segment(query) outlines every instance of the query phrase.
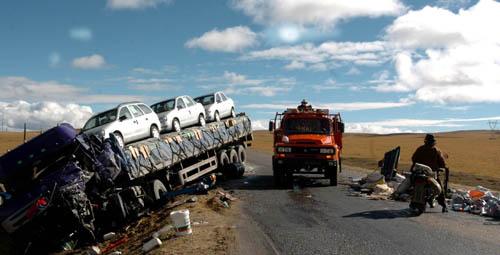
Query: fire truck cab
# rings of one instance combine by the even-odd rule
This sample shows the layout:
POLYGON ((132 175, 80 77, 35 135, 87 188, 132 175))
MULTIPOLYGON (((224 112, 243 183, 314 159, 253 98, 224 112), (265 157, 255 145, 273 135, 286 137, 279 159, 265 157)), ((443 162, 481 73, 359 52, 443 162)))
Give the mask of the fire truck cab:
POLYGON ((340 114, 330 114, 328 109, 315 109, 304 100, 297 108, 290 108, 282 113, 276 113, 274 120, 269 121, 269 131, 274 131, 273 138, 274 153, 272 158, 273 162, 273 173, 275 185, 280 187, 284 187, 288 186, 292 183, 294 174, 315 174, 322 175, 330 181, 330 185, 337 186, 337 176, 341 169, 342 135, 344 131, 344 124, 341 120, 340 114))

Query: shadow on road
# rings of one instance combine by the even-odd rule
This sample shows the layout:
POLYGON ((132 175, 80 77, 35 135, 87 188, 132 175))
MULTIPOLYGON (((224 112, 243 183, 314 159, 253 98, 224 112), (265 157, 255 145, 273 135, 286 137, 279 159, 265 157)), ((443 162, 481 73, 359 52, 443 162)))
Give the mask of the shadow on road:
POLYGON ((343 218, 359 218, 376 219, 374 220, 381 219, 387 219, 404 218, 415 217, 409 209, 404 209, 402 210, 375 210, 363 212, 356 213, 348 215, 343 216, 343 218))
POLYGON ((486 222, 485 220, 484 225, 500 225, 500 219, 486 219, 486 222))
POLYGON ((274 185, 274 181, 273 176, 269 175, 251 175, 235 180, 229 180, 222 183, 221 186, 226 189, 241 190, 280 190, 295 189, 310 188, 325 187, 329 187, 328 182, 323 179, 311 177, 306 177, 300 176, 294 177, 293 183, 292 183, 286 188, 279 188, 274 185))

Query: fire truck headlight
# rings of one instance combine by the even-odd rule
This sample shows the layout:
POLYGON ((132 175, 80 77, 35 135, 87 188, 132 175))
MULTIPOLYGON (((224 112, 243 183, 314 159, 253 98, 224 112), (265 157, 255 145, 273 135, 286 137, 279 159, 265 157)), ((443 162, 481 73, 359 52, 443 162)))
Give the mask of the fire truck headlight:
POLYGON ((321 148, 320 151, 321 154, 333 154, 335 153, 335 149, 331 148, 321 148))
POLYGON ((283 136, 282 138, 282 142, 285 143, 289 143, 289 139, 288 136, 283 136))
POLYGON ((280 153, 289 153, 291 152, 291 148, 289 147, 277 147, 277 152, 280 153))

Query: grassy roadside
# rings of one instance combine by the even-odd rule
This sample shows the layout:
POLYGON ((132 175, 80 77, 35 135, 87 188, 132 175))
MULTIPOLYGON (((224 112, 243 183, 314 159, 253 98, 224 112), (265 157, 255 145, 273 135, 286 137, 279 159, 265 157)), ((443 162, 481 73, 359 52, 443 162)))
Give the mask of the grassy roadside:
MULTIPOLYGON (((435 134, 440 149, 450 156, 447 161, 451 170, 450 178, 450 182, 470 186, 481 185, 496 190, 500 190, 500 137, 496 140, 490 140, 491 135, 489 132, 477 131, 468 131, 464 132, 456 132, 435 134)), ((344 138, 343 164, 373 170, 377 169, 377 161, 383 158, 384 153, 398 146, 401 146, 401 153, 399 169, 404 170, 408 170, 411 164, 411 156, 416 148, 423 143, 424 134, 406 134, 384 135, 360 134, 346 134, 344 138)), ((272 153, 272 135, 267 131, 255 131, 252 148, 260 152, 272 153)))

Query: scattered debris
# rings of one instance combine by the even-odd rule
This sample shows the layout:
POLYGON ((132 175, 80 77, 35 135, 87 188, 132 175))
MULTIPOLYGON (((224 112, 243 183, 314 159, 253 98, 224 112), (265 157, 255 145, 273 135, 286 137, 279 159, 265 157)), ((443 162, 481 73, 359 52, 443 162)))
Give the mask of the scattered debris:
POLYGON ((162 241, 158 238, 154 237, 143 245, 142 251, 146 253, 162 245, 162 241))
POLYGON ((494 194, 489 190, 481 186, 477 186, 476 188, 468 191, 456 191, 452 194, 450 202, 451 206, 454 211, 465 212, 489 217, 500 218, 500 197, 498 194, 494 194))
POLYGON ((173 211, 170 213, 170 217, 174 225, 174 227, 176 231, 176 235, 179 236, 183 236, 192 234, 192 230, 190 220, 190 214, 189 210, 185 209, 186 210, 173 211))
POLYGON ((88 248, 84 253, 86 255, 97 255, 101 254, 101 249, 97 246, 92 246, 88 248))
POLYGON ((151 235, 155 238, 158 238, 162 240, 168 239, 170 236, 170 232, 175 228, 170 224, 163 227, 159 230, 152 234, 154 235, 151 235))
POLYGON ((114 232, 108 232, 110 233, 106 233, 103 237, 103 240, 106 241, 113 239, 116 235, 116 233, 114 232))
POLYGON ((193 203, 197 202, 198 198, 197 200, 197 197, 193 196, 194 197, 190 197, 187 201, 189 203, 193 203))

